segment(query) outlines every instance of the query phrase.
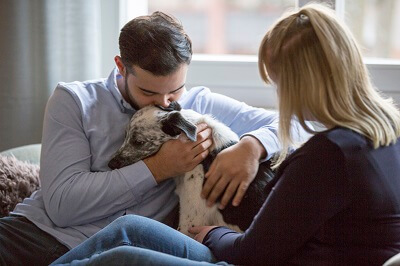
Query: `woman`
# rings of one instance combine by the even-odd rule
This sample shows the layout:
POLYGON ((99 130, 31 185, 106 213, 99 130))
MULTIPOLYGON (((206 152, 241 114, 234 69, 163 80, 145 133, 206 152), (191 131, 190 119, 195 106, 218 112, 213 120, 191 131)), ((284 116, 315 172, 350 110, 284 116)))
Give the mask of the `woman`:
POLYGON ((342 25, 331 10, 321 5, 311 4, 284 16, 267 32, 261 44, 259 54, 259 69, 264 82, 276 85, 279 98, 280 124, 280 136, 284 149, 277 159, 275 166, 278 170, 274 188, 248 230, 243 234, 221 227, 194 227, 192 231, 198 243, 156 222, 137 216, 122 218, 86 242, 60 259, 57 263, 70 261, 74 258, 81 259, 85 262, 108 263, 107 258, 118 264, 138 262, 155 264, 188 265, 220 261, 236 264, 286 264, 379 265, 400 251, 400 144, 397 140, 400 135, 400 113, 390 100, 386 100, 373 88, 357 44, 346 26, 342 25), (290 122, 295 115, 306 130, 315 134, 307 143, 288 156, 287 150, 291 143, 290 122), (306 119, 321 122, 327 130, 317 133, 307 126, 306 119), (118 241, 132 243, 135 247, 127 246, 121 247, 118 241), (107 234, 114 236, 107 244, 107 234))

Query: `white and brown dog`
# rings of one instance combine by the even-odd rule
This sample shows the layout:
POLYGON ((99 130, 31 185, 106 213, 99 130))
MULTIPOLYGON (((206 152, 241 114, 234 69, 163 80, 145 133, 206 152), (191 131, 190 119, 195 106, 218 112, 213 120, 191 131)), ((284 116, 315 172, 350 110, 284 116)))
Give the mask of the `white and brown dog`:
POLYGON ((219 210, 215 205, 211 208, 206 206, 206 201, 200 196, 204 181, 204 175, 218 152, 238 142, 239 138, 230 128, 208 115, 202 115, 192 110, 181 109, 177 102, 173 102, 168 108, 164 108, 156 106, 148 106, 137 111, 133 116, 127 129, 124 143, 109 162, 109 167, 113 169, 120 168, 132 164, 157 152, 163 143, 171 139, 177 138, 183 131, 191 141, 196 141, 196 124, 204 122, 212 129, 213 144, 210 149, 210 153, 204 161, 192 170, 181 176, 175 178, 176 184, 176 192, 179 197, 180 208, 179 221, 179 230, 189 236, 188 229, 195 225, 215 225, 226 226, 239 232, 247 229, 268 195, 270 182, 275 175, 270 168, 270 162, 266 162, 260 165, 257 176, 250 186, 240 205, 235 208, 229 203, 224 210, 219 210))

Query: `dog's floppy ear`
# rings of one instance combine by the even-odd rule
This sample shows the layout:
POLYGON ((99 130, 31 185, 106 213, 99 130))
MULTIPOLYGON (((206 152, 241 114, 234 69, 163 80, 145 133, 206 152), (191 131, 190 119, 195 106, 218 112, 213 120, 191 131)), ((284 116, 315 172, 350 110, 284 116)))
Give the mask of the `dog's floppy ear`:
POLYGON ((166 118, 161 121, 162 125, 162 131, 167 134, 171 136, 176 136, 178 135, 182 132, 184 132, 188 138, 192 141, 196 141, 196 137, 197 126, 192 123, 184 118, 181 113, 177 111, 172 111, 174 112, 169 113, 166 118))

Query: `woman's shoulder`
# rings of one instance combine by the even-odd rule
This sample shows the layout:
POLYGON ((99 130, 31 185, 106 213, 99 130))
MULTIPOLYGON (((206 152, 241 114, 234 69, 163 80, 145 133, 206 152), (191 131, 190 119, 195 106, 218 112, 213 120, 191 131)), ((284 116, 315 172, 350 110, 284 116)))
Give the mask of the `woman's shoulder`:
POLYGON ((299 148, 292 153, 288 158, 284 164, 285 165, 294 161, 306 162, 307 161, 317 161, 323 163, 329 160, 334 160, 337 162, 344 160, 344 155, 340 144, 338 140, 347 137, 346 132, 338 132, 343 130, 341 129, 335 128, 320 132, 316 134, 312 137, 299 148), (333 135, 338 134, 342 136, 338 136, 332 137, 332 133, 333 135))
POLYGON ((372 161, 377 162, 382 160, 382 158, 387 158, 391 156, 398 156, 400 148, 400 142, 398 141, 393 145, 385 146, 374 148, 372 141, 363 135, 350 129, 341 127, 337 127, 324 131, 317 134, 308 142, 307 152, 314 151, 314 155, 317 154, 322 157, 325 153, 327 157, 330 154, 335 154, 336 157, 340 157, 348 163, 350 162, 354 164, 366 164, 367 161, 372 161))
POLYGON ((372 148, 371 142, 364 136, 350 129, 342 127, 334 127, 334 128, 321 132, 315 135, 313 139, 314 144, 322 142, 327 142, 343 151, 351 150, 356 149, 372 148))
POLYGON ((372 148, 366 139, 361 135, 349 129, 340 127, 336 127, 331 129, 320 132, 316 134, 300 148, 293 153, 290 157, 294 159, 300 156, 304 158, 323 161, 335 159, 337 161, 342 161, 355 151, 372 148))

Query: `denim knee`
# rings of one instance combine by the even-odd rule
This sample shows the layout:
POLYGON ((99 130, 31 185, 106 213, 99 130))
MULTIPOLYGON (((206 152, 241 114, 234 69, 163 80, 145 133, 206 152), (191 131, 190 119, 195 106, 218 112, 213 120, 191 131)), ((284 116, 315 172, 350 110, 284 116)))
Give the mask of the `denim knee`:
POLYGON ((127 215, 125 215, 120 217, 113 221, 110 225, 111 226, 113 230, 117 230, 118 231, 121 229, 128 229, 136 230, 142 228, 143 225, 150 219, 145 217, 140 216, 131 214, 127 215))
POLYGON ((136 238, 141 235, 146 235, 151 231, 150 233, 154 231, 154 226, 159 226, 158 222, 152 219, 145 217, 137 215, 127 215, 119 217, 110 224, 110 228, 108 229, 108 233, 121 234, 130 238, 136 238))

